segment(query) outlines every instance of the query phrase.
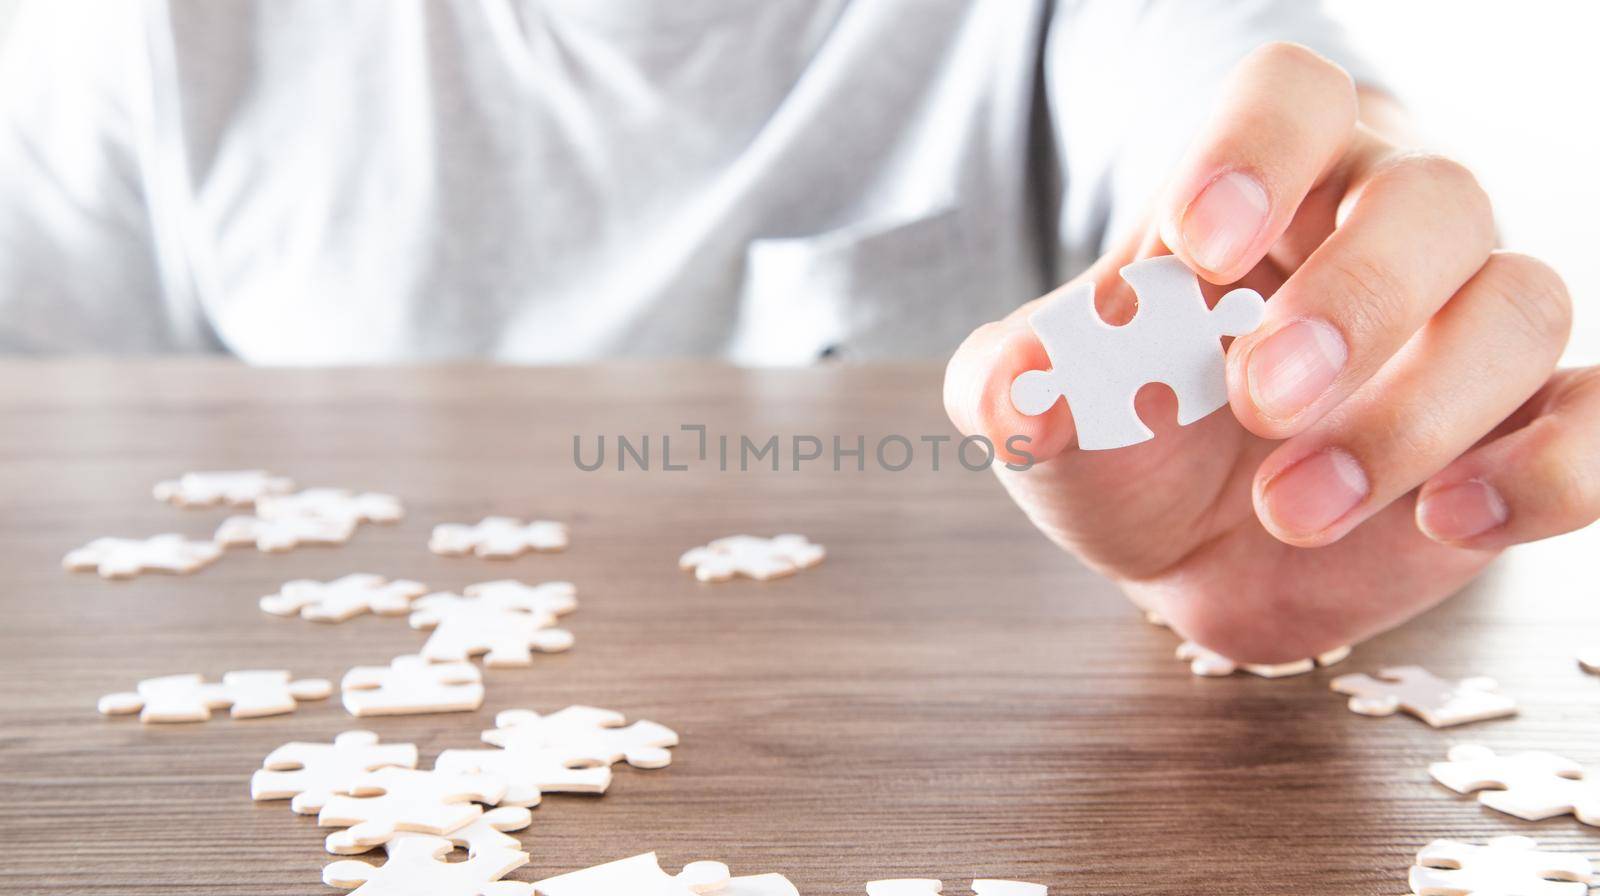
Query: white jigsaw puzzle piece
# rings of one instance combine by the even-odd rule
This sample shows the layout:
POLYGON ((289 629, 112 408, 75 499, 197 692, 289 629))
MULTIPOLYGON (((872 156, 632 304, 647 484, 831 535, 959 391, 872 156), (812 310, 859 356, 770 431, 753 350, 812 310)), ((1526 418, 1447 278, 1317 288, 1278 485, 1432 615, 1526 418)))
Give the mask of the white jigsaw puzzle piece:
POLYGON ((380 744, 378 735, 369 731, 354 730, 339 733, 332 743, 291 742, 278 747, 265 757, 262 768, 254 773, 251 780, 251 795, 254 800, 291 799, 290 809, 297 814, 314 814, 320 811, 332 795, 347 792, 368 772, 387 766, 415 768, 418 758, 417 747, 408 743, 380 744))
POLYGON ((355 854, 387 842, 398 830, 447 835, 479 818, 484 810, 473 801, 497 804, 505 793, 505 784, 494 776, 392 767, 385 767, 363 774, 349 789, 349 793, 330 796, 318 815, 318 826, 349 826, 344 830, 334 832, 326 838, 326 850, 338 854, 355 854))
POLYGON ((221 556, 222 548, 211 542, 192 541, 180 535, 168 533, 143 539, 108 537, 95 539, 83 547, 69 552, 63 559, 63 568, 72 571, 94 570, 105 579, 126 579, 147 571, 180 574, 186 574, 207 566, 221 556))
POLYGON ((531 825, 532 813, 527 807, 503 805, 485 811, 476 819, 451 832, 441 835, 433 835, 410 832, 397 832, 385 845, 385 849, 392 852, 398 844, 407 839, 418 837, 441 836, 456 846, 467 850, 470 856, 486 850, 501 849, 519 850, 522 844, 506 832, 521 831, 531 825))
POLYGON ((1499 692, 1493 679, 1479 677, 1455 681, 1441 678, 1416 665, 1381 669, 1377 678, 1360 673, 1336 677, 1330 684, 1332 690, 1350 696, 1349 708, 1360 715, 1387 716, 1402 710, 1420 718, 1432 727, 1445 727, 1516 714, 1516 700, 1499 692))
POLYGON ((786 878, 778 874, 731 877, 728 867, 721 862, 701 861, 688 864, 676 875, 666 873, 661 867, 655 853, 651 852, 538 881, 534 886, 538 896, 710 896, 798 896, 798 892, 786 878))
POLYGON ((346 543, 354 533, 356 524, 349 520, 310 516, 290 516, 275 518, 264 518, 257 516, 235 516, 224 520, 215 533, 214 540, 224 546, 254 545, 258 550, 265 552, 283 552, 305 544, 334 545, 346 543))
MULTIPOLYGON (((942 882, 936 879, 886 879, 869 882, 866 886, 867 896, 934 896, 942 892, 942 882)), ((1047 896, 1047 889, 1044 885, 999 879, 978 879, 972 881, 972 892, 977 896, 1047 896)))
POLYGON ((209 720, 213 710, 228 707, 233 718, 251 718, 288 713, 295 710, 299 701, 325 699, 331 692, 331 683, 322 679, 293 680, 289 672, 281 670, 239 670, 225 673, 220 683, 206 683, 199 674, 182 674, 142 680, 135 691, 111 694, 99 699, 98 708, 102 714, 115 715, 139 712, 141 723, 177 723, 209 720))
POLYGON ((1052 369, 1026 371, 1012 382, 1011 399, 1018 412, 1031 416, 1043 413, 1065 396, 1076 427, 1079 447, 1085 450, 1115 449, 1145 441, 1154 436, 1135 411, 1135 395, 1144 384, 1165 383, 1178 396, 1178 424, 1188 426, 1227 404, 1222 336, 1241 336, 1257 328, 1264 313, 1264 299, 1252 289, 1235 289, 1224 295, 1214 308, 1208 308, 1195 274, 1176 256, 1166 256, 1133 262, 1119 272, 1138 297, 1138 311, 1130 323, 1114 327, 1104 322, 1095 309, 1093 283, 1083 284, 1045 303, 1028 320, 1051 361, 1052 369))
POLYGON ((1435 780, 1458 793, 1466 794, 1479 790, 1478 799, 1483 805, 1526 820, 1535 821, 1570 813, 1584 824, 1600 825, 1600 783, 1586 779, 1583 765, 1549 752, 1533 751, 1499 757, 1491 748, 1465 743, 1449 749, 1448 761, 1431 763, 1428 771, 1435 780))
POLYGON ((341 682, 343 705, 354 716, 404 715, 476 710, 483 703, 484 695, 481 673, 471 663, 431 663, 419 655, 397 656, 388 666, 357 666, 348 671, 341 682))
POLYGON ((1491 839, 1485 847, 1443 839, 1432 841, 1418 853, 1417 862, 1410 870, 1410 886, 1415 896, 1585 896, 1594 877, 1591 862, 1582 856, 1538 850, 1535 841, 1522 836, 1504 836, 1491 839))
POLYGON ((298 614, 305 619, 323 622, 341 622, 365 613, 381 615, 400 615, 409 611, 412 600, 426 592, 426 587, 420 583, 408 580, 389 581, 380 575, 357 573, 326 582, 310 580, 295 580, 284 583, 277 594, 261 597, 259 604, 262 610, 272 615, 287 616, 298 614))
POLYGON ((680 557, 680 569, 693 572, 698 580, 705 582, 723 582, 740 575, 762 581, 789 575, 820 563, 825 558, 825 549, 796 534, 782 534, 771 538, 745 535, 736 535, 717 539, 704 546, 691 549, 680 557))
POLYGON ((384 865, 378 866, 358 860, 344 860, 328 864, 323 871, 323 882, 331 886, 354 890, 352 896, 533 896, 533 884, 499 880, 507 874, 529 862, 528 854, 519 850, 499 848, 480 850, 464 862, 446 862, 445 858, 453 847, 450 841, 439 837, 415 836, 390 845, 384 865))
POLYGON ((198 508, 224 504, 234 506, 249 506, 265 496, 289 492, 294 486, 291 479, 271 474, 263 470, 193 472, 182 474, 178 479, 158 482, 152 491, 156 499, 179 507, 198 508))
POLYGON ((449 523, 435 526, 428 547, 435 553, 453 556, 471 553, 483 558, 498 559, 514 558, 529 551, 558 552, 569 546, 568 528, 562 523, 539 520, 526 523, 511 517, 490 516, 473 525, 449 523))
POLYGON ((534 587, 506 580, 471 586, 467 590, 477 596, 467 597, 446 593, 430 594, 416 601, 409 621, 412 628, 433 631, 422 650, 423 657, 435 662, 458 662, 483 653, 488 666, 524 666, 532 663, 532 652, 559 652, 569 649, 575 642, 570 632, 554 627, 557 612, 568 612, 576 606, 574 586, 568 582, 553 582, 534 587))
POLYGON ((256 502, 256 515, 264 519, 285 519, 301 517, 314 517, 356 524, 364 522, 391 523, 403 519, 404 509, 400 500, 392 495, 339 488, 312 488, 291 494, 266 496, 256 502))
POLYGON ((1226 657, 1190 641, 1185 641, 1176 648, 1175 657, 1189 663, 1192 674, 1203 677, 1226 677, 1240 670, 1264 678, 1280 678, 1308 673, 1319 666, 1325 667, 1333 665, 1346 659, 1352 651, 1348 646, 1336 648, 1314 657, 1281 664, 1261 664, 1237 663, 1226 657))

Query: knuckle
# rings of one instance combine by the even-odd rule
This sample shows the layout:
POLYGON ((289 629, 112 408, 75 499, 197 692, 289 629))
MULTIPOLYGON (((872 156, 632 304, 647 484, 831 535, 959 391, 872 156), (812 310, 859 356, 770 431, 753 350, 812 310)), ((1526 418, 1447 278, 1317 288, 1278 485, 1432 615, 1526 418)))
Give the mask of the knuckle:
POLYGON ((1539 342, 1564 342, 1571 328, 1573 313, 1571 299, 1560 276, 1545 263, 1529 256, 1512 253, 1495 253, 1484 267, 1495 291, 1514 312, 1514 317, 1530 337, 1539 342))
POLYGON ((1367 258, 1350 258, 1332 267, 1332 292, 1337 298, 1336 305, 1343 317, 1342 326, 1353 346, 1365 341, 1383 341, 1382 335, 1400 328, 1409 316, 1408 310, 1413 304, 1412 288, 1394 271, 1387 266, 1367 258))
POLYGON ((1250 64, 1275 82, 1291 77, 1302 83, 1315 85, 1329 104, 1335 104, 1353 123, 1357 113, 1358 102, 1355 80, 1344 68, 1302 44, 1288 41, 1271 41, 1260 46, 1249 56, 1250 64))

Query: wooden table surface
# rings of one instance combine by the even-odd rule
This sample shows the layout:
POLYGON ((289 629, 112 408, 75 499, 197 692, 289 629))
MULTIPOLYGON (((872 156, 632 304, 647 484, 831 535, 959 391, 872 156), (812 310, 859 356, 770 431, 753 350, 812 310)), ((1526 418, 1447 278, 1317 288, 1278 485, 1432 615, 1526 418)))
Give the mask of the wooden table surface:
MULTIPOLYGON (((246 781, 272 747, 362 727, 420 746, 425 766, 442 748, 472 747, 499 709, 593 704, 670 725, 683 738, 667 770, 619 769, 607 796, 549 795, 521 839, 533 862, 510 877, 524 881, 654 849, 670 869, 698 859, 725 860, 736 873, 784 872, 804 894, 859 894, 870 878, 940 876, 952 894, 980 875, 1045 882, 1055 894, 1399 894, 1416 850, 1432 838, 1524 833, 1559 847, 1600 852, 1600 832, 1564 818, 1533 824, 1496 814, 1429 782, 1425 768, 1455 742, 1547 749, 1600 763, 1600 680, 1578 672, 1572 657, 1600 634, 1590 532, 1523 549, 1444 607, 1358 649, 1342 667, 1291 679, 1196 679, 1172 657, 1175 635, 1147 625, 1116 591, 1033 532, 990 476, 955 466, 836 472, 825 461, 785 470, 579 471, 572 460, 573 436, 659 435, 703 423, 712 435, 863 437, 946 435, 935 365, 752 372, 685 364, 559 369, 254 370, 213 361, 7 363, 0 366, 0 658, 0 887, 4 892, 322 894, 323 830, 278 802, 252 803, 246 781), (330 578, 356 570, 417 579, 441 591, 492 578, 576 581, 581 607, 566 620, 578 645, 523 669, 489 669, 481 712, 354 720, 333 700, 268 719, 156 726, 96 714, 96 697, 160 674, 277 667, 336 680, 346 668, 414 651, 424 638, 399 619, 362 617, 335 626, 263 615, 256 600, 290 578, 330 578), (238 548, 192 577, 150 575, 118 584, 60 570, 61 554, 95 537, 176 531, 205 538, 226 511, 173 509, 150 498, 152 482, 189 470, 265 466, 306 484, 395 492, 407 502, 402 523, 364 527, 347 546, 268 555, 238 548), (1524 702, 1521 717, 1437 732, 1410 718, 1360 718, 1326 687, 1332 674, 1415 661, 1445 675, 1490 674, 1524 702), (799 531, 828 546, 824 565, 782 582, 701 585, 674 566, 680 551, 722 534, 799 531), (573 532, 569 551, 501 562, 433 556, 424 546, 431 526, 493 513, 567 520, 573 532)), ((675 464, 694 439, 678 434, 675 464)))

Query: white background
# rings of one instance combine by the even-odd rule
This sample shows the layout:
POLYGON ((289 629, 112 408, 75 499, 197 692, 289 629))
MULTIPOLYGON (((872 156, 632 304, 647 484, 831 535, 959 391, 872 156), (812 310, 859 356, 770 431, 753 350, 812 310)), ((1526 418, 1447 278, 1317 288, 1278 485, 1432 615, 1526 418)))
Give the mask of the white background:
MULTIPOLYGON (((1600 218, 1600 20, 1600 3, 1584 0, 1327 0, 1326 5, 1350 30, 1440 149, 1472 166, 1494 199, 1505 247, 1542 257, 1564 276, 1576 302, 1576 325, 1567 363, 1600 364, 1600 218)), ((0 0, 0 38, 19 1, 0 0)))

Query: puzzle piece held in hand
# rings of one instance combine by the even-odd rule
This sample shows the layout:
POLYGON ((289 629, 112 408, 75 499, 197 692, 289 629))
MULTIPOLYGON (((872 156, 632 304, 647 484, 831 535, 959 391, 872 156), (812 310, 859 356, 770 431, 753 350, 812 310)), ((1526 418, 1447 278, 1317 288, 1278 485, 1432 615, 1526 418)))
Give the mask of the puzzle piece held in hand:
POLYGON ((215 533, 214 540, 224 546, 254 545, 261 552, 283 552, 305 544, 334 545, 346 543, 354 533, 356 525, 353 521, 311 516, 292 516, 268 519, 257 516, 235 516, 224 520, 215 533))
POLYGON ((1331 666, 1347 658, 1352 650, 1347 646, 1334 649, 1314 657, 1281 664, 1259 664, 1237 663, 1230 659, 1190 641, 1185 641, 1176 648, 1175 656, 1181 660, 1188 661, 1192 674, 1203 677, 1225 677, 1241 670, 1263 678, 1278 678, 1304 674, 1320 666, 1331 666))
POLYGON ((520 709, 502 711, 496 717, 497 728, 482 733, 483 740, 502 748, 497 750, 457 749, 443 751, 436 761, 437 769, 461 772, 481 772, 496 775, 509 785, 502 802, 525 807, 539 804, 543 792, 604 794, 612 780, 611 765, 622 760, 637 768, 663 768, 671 763, 670 747, 679 741, 675 731, 648 720, 626 725, 623 714, 587 706, 572 706, 548 715, 520 709))
POLYGON ((318 815, 318 826, 348 826, 347 830, 337 831, 326 837, 326 850, 338 854, 358 853, 387 842, 398 830, 446 835, 481 817, 484 810, 473 801, 498 804, 506 789, 505 783, 490 775, 454 773, 387 766, 364 774, 349 789, 349 793, 330 796, 318 815))
POLYGON ((482 851, 496 849, 520 849, 520 842, 506 833, 526 829, 532 822, 532 812, 526 807, 502 805, 486 811, 476 819, 451 832, 441 835, 432 835, 409 832, 398 832, 385 844, 385 848, 392 853, 397 844, 407 839, 418 837, 441 836, 459 847, 466 849, 469 855, 475 855, 482 851))
POLYGON ((378 735, 369 731, 353 730, 337 734, 333 743, 291 742, 276 748, 263 760, 263 768, 254 773, 251 780, 251 795, 254 800, 273 800, 291 798, 290 810, 298 814, 313 814, 320 811, 332 795, 346 792, 368 772, 387 766, 415 768, 418 758, 417 748, 410 743, 379 744, 378 735))
POLYGON ((680 557, 680 569, 693 572, 698 580, 704 582, 723 582, 740 575, 762 581, 790 575, 820 563, 825 558, 825 549, 796 534, 782 534, 772 538, 744 535, 737 535, 717 539, 704 546, 691 549, 680 557))
POLYGON ((331 691, 331 684, 325 679, 291 680, 290 672, 279 670, 245 670, 227 672, 220 683, 206 683, 199 674, 182 674, 144 680, 139 683, 136 692, 114 693, 101 698, 98 704, 99 712, 109 715, 139 713, 143 723, 207 721, 215 708, 231 707, 230 715, 235 718, 250 718, 288 713, 295 710, 298 700, 318 700, 326 698, 331 691))
MULTIPOLYGON (((942 892, 942 882, 934 879, 890 879, 869 882, 866 886, 867 896, 936 896, 942 892)), ((977 896, 1047 896, 1047 889, 1044 885, 997 879, 979 879, 972 881, 972 892, 977 896)))
POLYGON ((568 631, 554 627, 557 613, 569 612, 576 607, 575 588, 570 582, 552 582, 532 587, 508 580, 468 586, 468 597, 445 593, 430 594, 416 601, 409 622, 413 629, 433 629, 421 652, 429 661, 461 662, 476 654, 485 654, 484 663, 490 666, 524 666, 532 663, 532 652, 559 652, 571 648, 574 638, 568 631))
POLYGON ((373 492, 358 492, 341 488, 311 488, 292 494, 267 496, 256 502, 256 515, 264 519, 282 519, 307 516, 356 524, 364 522, 391 523, 400 520, 404 514, 403 505, 396 496, 373 492))
POLYGON ((224 504, 234 506, 250 506, 262 497, 284 493, 293 489, 293 481, 286 477, 276 476, 262 470, 187 472, 177 479, 158 482, 153 491, 155 499, 183 508, 200 508, 224 504))
POLYGON ((106 537, 95 539, 83 547, 70 552, 63 559, 63 568, 72 571, 96 570, 105 579, 126 579, 147 571, 181 574, 187 574, 208 565, 222 555, 221 547, 211 542, 191 541, 178 534, 163 534, 144 539, 106 537))
POLYGON ((1355 713, 1372 716, 1389 716, 1401 709, 1420 718, 1432 727, 1445 727, 1516 714, 1517 705, 1514 699, 1499 692, 1493 679, 1478 677, 1455 681, 1439 678, 1421 667, 1404 666, 1382 669, 1376 678, 1363 674, 1340 675, 1331 682, 1331 690, 1351 696, 1348 706, 1355 713))
POLYGON ((1432 841, 1419 852, 1416 863, 1410 870, 1410 886, 1415 896, 1585 896, 1594 877, 1592 865, 1588 859, 1578 855, 1541 851, 1532 839, 1518 835, 1492 838, 1485 847, 1444 839, 1432 841))
POLYGON ((667 874, 660 866, 656 854, 652 852, 537 881, 534 886, 538 896, 711 896, 798 896, 798 890, 779 873, 730 878, 729 868, 721 862, 703 861, 690 863, 677 875, 667 874))
POLYGON ((1536 821, 1570 813, 1586 825, 1600 825, 1600 783, 1587 778, 1581 764, 1552 753, 1532 751, 1503 756, 1484 746, 1463 744, 1450 748, 1447 761, 1431 763, 1428 771, 1435 780, 1458 793, 1480 792, 1478 798, 1483 805, 1525 820, 1536 821))
POLYGON ((392 660, 389 666, 357 666, 348 671, 341 682, 343 705, 354 716, 403 715, 475 710, 482 705, 484 694, 481 672, 469 662, 447 663, 431 663, 419 655, 403 655, 392 660))
POLYGON ((534 884, 499 880, 506 874, 529 862, 528 854, 515 849, 493 848, 480 850, 464 862, 449 862, 444 859, 453 847, 449 840, 430 836, 410 836, 389 845, 386 862, 380 866, 357 860, 341 860, 325 866, 322 877, 325 884, 345 889, 355 888, 352 896, 533 896, 534 884))
POLYGON ((1228 403, 1221 336, 1242 336, 1258 327, 1264 312, 1264 299, 1251 289, 1235 289, 1224 295, 1214 308, 1208 308, 1195 274, 1176 256, 1144 259, 1121 268, 1121 275, 1138 296, 1138 310, 1132 321, 1119 327, 1106 324, 1095 309, 1093 283, 1085 283, 1049 300, 1029 316, 1029 323, 1048 355, 1052 369, 1025 371, 1012 382, 1011 402, 1022 415, 1041 415, 1066 396, 1081 450, 1095 450, 1127 447, 1154 437, 1135 410, 1135 395, 1146 383, 1166 383, 1178 397, 1177 423, 1188 426, 1228 403))
POLYGON ((440 524, 433 529, 428 548, 438 554, 456 556, 471 553, 481 558, 500 559, 514 558, 529 551, 544 552, 557 552, 565 549, 569 544, 568 528, 562 523, 539 520, 526 523, 514 518, 490 515, 475 525, 455 524, 440 524))
POLYGON ((426 587, 420 583, 408 580, 389 581, 380 575, 357 573, 326 582, 307 580, 293 580, 285 583, 277 594, 262 597, 259 603, 261 610, 281 617, 298 614, 305 619, 323 622, 341 622, 366 612, 382 615, 400 615, 409 611, 412 600, 426 592, 426 587))

